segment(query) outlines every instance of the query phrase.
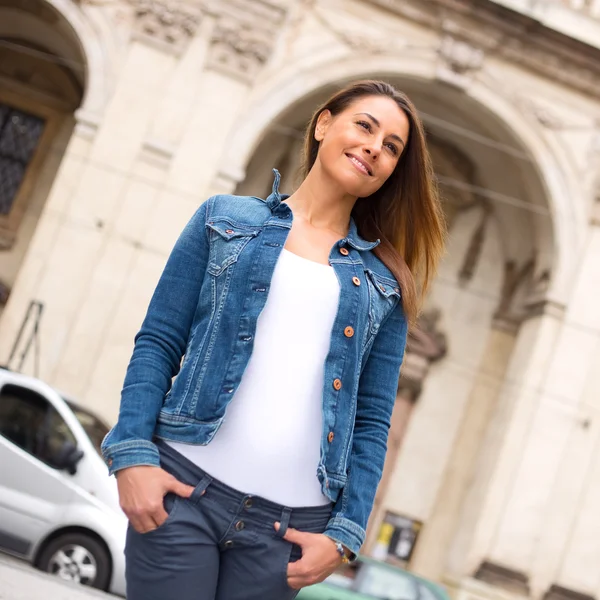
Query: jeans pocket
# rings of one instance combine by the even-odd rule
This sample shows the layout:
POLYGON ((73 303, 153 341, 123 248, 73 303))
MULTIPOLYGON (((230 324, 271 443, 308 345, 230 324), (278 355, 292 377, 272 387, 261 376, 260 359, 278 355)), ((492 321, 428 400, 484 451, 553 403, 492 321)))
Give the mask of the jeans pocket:
POLYGON ((168 515, 164 522, 156 528, 144 533, 141 535, 147 536, 152 535, 157 532, 162 532, 165 527, 172 522, 175 515, 180 498, 179 496, 173 493, 169 492, 164 496, 163 501, 163 506, 168 515))

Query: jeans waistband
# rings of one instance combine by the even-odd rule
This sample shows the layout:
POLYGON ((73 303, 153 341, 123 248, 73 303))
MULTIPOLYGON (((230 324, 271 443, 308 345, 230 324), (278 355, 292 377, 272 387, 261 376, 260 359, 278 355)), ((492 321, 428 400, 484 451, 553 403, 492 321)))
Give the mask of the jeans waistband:
POLYGON ((251 498, 254 506, 260 509, 275 519, 280 518, 283 513, 294 519, 298 518, 302 520, 312 519, 317 520, 329 518, 332 510, 333 503, 318 506, 298 507, 287 507, 259 496, 248 494, 233 488, 213 477, 162 440, 154 439, 160 453, 161 466, 175 477, 187 484, 196 486, 199 482, 209 479, 211 490, 220 494, 227 500, 237 504, 243 503, 251 498))

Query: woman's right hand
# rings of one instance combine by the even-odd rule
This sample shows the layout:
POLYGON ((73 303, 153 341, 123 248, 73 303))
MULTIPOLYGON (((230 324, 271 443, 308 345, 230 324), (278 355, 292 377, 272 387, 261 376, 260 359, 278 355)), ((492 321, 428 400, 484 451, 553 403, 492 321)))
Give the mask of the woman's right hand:
POLYGON ((120 503, 121 507, 135 530, 140 533, 146 533, 157 528, 167 519, 168 515, 164 508, 163 501, 165 495, 170 492, 185 498, 190 497, 195 488, 179 481, 160 467, 148 466, 136 466, 119 470, 116 474, 120 503))

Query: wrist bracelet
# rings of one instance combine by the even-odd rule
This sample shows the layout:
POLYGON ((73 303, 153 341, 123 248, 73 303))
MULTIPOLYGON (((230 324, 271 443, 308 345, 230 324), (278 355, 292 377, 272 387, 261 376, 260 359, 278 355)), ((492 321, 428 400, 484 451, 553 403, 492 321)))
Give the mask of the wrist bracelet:
POLYGON ((342 561, 343 564, 346 564, 350 562, 348 557, 346 553, 346 549, 344 547, 341 543, 341 542, 336 541, 335 544, 338 554, 340 554, 342 561))

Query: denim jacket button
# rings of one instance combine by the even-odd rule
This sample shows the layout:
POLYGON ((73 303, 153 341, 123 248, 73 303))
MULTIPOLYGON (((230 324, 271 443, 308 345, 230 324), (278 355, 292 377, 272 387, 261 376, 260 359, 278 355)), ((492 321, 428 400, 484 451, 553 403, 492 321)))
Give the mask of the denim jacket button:
POLYGON ((328 439, 327 437, 329 443, 332 443, 334 439, 334 434, 333 432, 329 432, 328 437, 328 439))
POLYGON ((113 463, 113 459, 111 458, 110 457, 107 461, 107 465, 110 467, 111 467, 113 463))
POLYGON ((333 386, 335 390, 340 390, 342 386, 342 383, 340 379, 338 378, 336 378, 333 382, 333 386))
POLYGON ((350 326, 349 326, 345 328, 344 332, 345 336, 349 338, 353 337, 354 333, 354 329, 350 326))
POLYGON ((233 234, 234 232, 234 230, 230 229, 225 230, 225 233, 228 234, 233 234))
POLYGON ((348 256, 349 252, 345 247, 341 247, 339 250, 340 253, 345 256, 348 256))
POLYGON ((360 286, 361 282, 359 278, 355 276, 355 277, 352 278, 353 283, 357 286, 360 286))

